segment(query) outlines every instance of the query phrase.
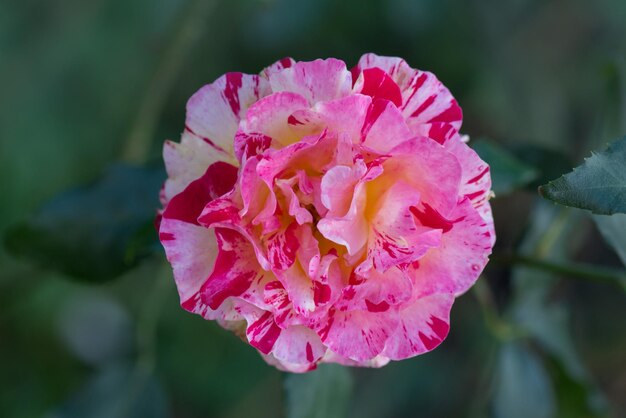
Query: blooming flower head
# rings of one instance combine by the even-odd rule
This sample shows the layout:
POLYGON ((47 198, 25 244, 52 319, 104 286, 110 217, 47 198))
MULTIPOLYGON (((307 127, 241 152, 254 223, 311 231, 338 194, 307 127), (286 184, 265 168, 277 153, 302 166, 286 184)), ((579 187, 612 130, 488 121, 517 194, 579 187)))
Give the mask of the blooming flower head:
POLYGON ((472 286, 485 266, 495 239, 489 199, 491 183, 489 169, 459 134, 463 114, 455 99, 433 74, 411 68, 403 59, 366 54, 350 72, 341 60, 332 59, 300 62, 285 58, 255 75, 228 73, 195 93, 187 104, 186 126, 180 143, 165 142, 164 156, 168 177, 162 192, 163 209, 159 236, 173 269, 182 307, 235 332, 262 354, 267 362, 287 371, 304 372, 323 362, 376 367, 427 352, 438 346, 448 333, 450 310, 455 298, 472 286))

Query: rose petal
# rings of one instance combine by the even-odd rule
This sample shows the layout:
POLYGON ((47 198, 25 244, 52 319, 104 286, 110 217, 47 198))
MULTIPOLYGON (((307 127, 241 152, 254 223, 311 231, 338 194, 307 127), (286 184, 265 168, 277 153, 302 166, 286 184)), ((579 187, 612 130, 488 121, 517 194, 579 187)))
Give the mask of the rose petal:
POLYGON ((250 75, 239 73, 228 73, 212 83, 201 88, 190 98, 187 104, 186 129, 204 140, 217 150, 234 156, 233 145, 233 139, 240 120, 244 118, 249 107, 261 98, 270 93, 269 86, 266 80, 256 75, 250 75))
POLYGON ((292 66, 281 71, 268 74, 269 81, 273 92, 277 92, 286 91, 296 93, 306 98, 310 105, 314 105, 316 102, 331 100, 347 96, 350 92, 352 86, 351 79, 351 74, 347 70, 344 62, 339 60, 333 59, 323 60, 319 59, 311 62, 299 62, 292 66))
POLYGON ((398 312, 399 322, 398 326, 388 339, 382 354, 393 360, 402 360, 432 350, 446 338, 449 330, 449 315, 454 298, 453 294, 439 293, 420 298, 406 305, 398 312))

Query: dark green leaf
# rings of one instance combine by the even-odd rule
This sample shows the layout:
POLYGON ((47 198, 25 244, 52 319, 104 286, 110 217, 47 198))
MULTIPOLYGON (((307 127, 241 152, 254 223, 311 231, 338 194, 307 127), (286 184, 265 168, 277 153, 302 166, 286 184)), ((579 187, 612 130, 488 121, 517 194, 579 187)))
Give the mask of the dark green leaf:
POLYGON ((539 192, 543 197, 562 205, 586 209, 598 214, 610 215, 616 213, 626 213, 626 137, 614 142, 604 151, 587 158, 584 163, 569 173, 539 188, 539 192))
POLYGON ((520 342, 508 342, 501 347, 495 372, 494 387, 494 395, 492 403, 493 413, 496 418, 525 418, 529 417, 540 418, 550 418, 554 416, 556 405, 555 397, 549 376, 541 360, 525 345, 520 342))
POLYGON ((503 195, 511 192, 528 184, 537 178, 538 172, 531 166, 526 164, 518 159, 512 154, 494 142, 482 139, 480 139, 472 143, 472 147, 479 155, 482 159, 490 165, 492 181, 492 188, 496 195, 503 195))
POLYGON ((45 267, 53 268, 73 277, 91 280, 104 280, 113 278, 132 267, 148 253, 157 236, 152 224, 158 204, 159 188, 165 178, 162 169, 151 169, 121 165, 115 165, 107 169, 102 178, 94 184, 64 192, 47 203, 32 218, 9 229, 6 236, 6 245, 9 251, 18 256, 32 260, 45 267))
POLYGON ((592 216, 603 237, 606 241, 615 251, 625 266, 626 266, 626 214, 616 214, 609 216, 600 215, 592 216))
POLYGON ((304 374, 290 374, 285 380, 285 386, 287 393, 287 418, 344 418, 347 414, 347 409, 353 385, 350 371, 343 365, 320 365, 317 370, 304 374))

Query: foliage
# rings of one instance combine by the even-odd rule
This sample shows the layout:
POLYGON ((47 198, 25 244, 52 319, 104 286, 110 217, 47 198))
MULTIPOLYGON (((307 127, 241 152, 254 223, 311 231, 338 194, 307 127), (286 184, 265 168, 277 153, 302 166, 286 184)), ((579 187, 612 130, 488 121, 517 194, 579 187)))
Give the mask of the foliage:
POLYGON ((95 184, 64 192, 43 206, 35 216, 9 229, 6 235, 6 245, 10 252, 17 256, 28 257, 43 266, 56 269, 76 278, 99 281, 115 278, 138 263, 140 259, 148 254, 150 245, 156 240, 153 222, 158 204, 158 191, 164 179, 163 169, 146 169, 118 164, 109 168, 95 184))
POLYGON ((605 151, 593 155, 573 171, 539 188, 540 194, 546 198, 560 204, 589 210, 597 214, 611 215, 617 213, 626 213, 626 137, 614 141, 605 151))

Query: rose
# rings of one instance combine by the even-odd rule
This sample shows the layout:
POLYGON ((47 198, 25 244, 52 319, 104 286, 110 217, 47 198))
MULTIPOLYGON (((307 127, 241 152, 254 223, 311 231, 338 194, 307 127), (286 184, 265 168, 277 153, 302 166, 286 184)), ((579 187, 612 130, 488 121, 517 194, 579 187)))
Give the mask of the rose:
POLYGON ((488 260, 495 238, 489 202, 491 183, 488 166, 465 144, 466 139, 458 134, 463 114, 455 99, 433 74, 412 69, 401 59, 366 54, 350 73, 342 61, 332 59, 301 63, 285 58, 255 75, 228 73, 195 93, 188 102, 185 129, 180 143, 166 142, 163 154, 169 176, 162 191, 163 207, 159 236, 172 266, 182 306, 235 332, 262 353, 267 362, 285 370, 299 372, 311 370, 320 362, 376 367, 433 350, 448 334, 451 303, 474 283, 488 260))

